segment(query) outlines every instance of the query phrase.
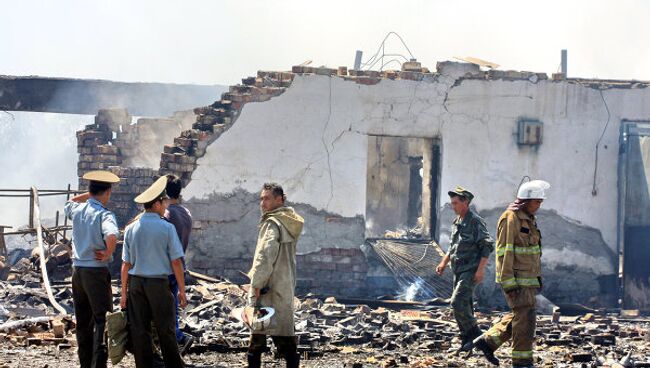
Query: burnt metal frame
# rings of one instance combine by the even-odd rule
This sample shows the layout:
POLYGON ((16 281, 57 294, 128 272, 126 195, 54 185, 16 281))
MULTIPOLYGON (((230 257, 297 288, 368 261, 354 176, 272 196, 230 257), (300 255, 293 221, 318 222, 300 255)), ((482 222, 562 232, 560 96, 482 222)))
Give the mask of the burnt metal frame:
POLYGON ((624 308, 625 290, 624 280, 625 234, 625 209, 627 181, 627 157, 628 140, 631 135, 645 135, 650 136, 650 120, 638 120, 622 119, 620 126, 619 143, 617 187, 618 191, 617 212, 617 244, 618 266, 618 275, 617 279, 618 283, 618 301, 619 307, 624 308), (635 132, 631 132, 631 128, 638 128, 639 124, 647 126, 635 132))

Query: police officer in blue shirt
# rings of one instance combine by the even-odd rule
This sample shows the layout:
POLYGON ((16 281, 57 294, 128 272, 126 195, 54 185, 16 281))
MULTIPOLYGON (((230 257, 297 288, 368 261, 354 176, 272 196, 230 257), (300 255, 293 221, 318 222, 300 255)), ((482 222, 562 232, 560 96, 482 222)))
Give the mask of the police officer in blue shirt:
POLYGON ((121 273, 122 287, 120 304, 123 309, 127 308, 136 367, 153 367, 153 351, 151 330, 152 322, 155 324, 165 367, 170 368, 183 367, 184 365, 179 353, 175 333, 175 301, 169 286, 168 275, 174 273, 179 289, 179 303, 181 308, 185 308, 187 304, 183 274, 183 249, 176 231, 172 224, 164 220, 167 178, 163 176, 135 199, 136 203, 144 204, 145 212, 125 228, 121 273))
POLYGON ((111 186, 121 180, 115 175, 106 171, 93 171, 85 174, 82 179, 89 180, 89 191, 74 197, 65 204, 65 214, 72 222, 73 273, 72 278, 72 287, 74 307, 77 322, 76 334, 80 364, 82 368, 102 368, 107 366, 107 349, 103 339, 107 313, 112 311, 111 277, 107 266, 115 249, 119 232, 115 215, 106 208, 111 195, 111 186))

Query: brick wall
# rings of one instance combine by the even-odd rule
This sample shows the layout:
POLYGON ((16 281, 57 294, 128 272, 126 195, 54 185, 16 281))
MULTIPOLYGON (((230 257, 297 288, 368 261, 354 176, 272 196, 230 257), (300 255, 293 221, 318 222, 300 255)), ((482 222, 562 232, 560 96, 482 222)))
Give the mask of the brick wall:
POLYGON ((78 165, 79 189, 86 190, 89 182, 81 178, 85 173, 95 170, 109 170, 121 178, 120 183, 113 186, 109 208, 116 214, 118 225, 122 227, 141 210, 133 200, 136 196, 150 186, 157 177, 158 169, 131 167, 122 167, 123 157, 120 141, 125 133, 120 127, 130 125, 131 118, 125 110, 121 109, 99 110, 94 124, 87 125, 82 131, 77 132, 79 159, 78 165))
MULTIPOLYGON (((366 280, 368 268, 368 263, 362 251, 358 249, 324 248, 317 252, 297 256, 297 271, 298 275, 296 293, 301 294, 313 293, 315 294, 357 297, 367 295, 366 280)), ((212 258, 208 260, 192 259, 192 270, 214 276, 222 276, 239 283, 245 283, 249 281, 241 272, 247 273, 252 263, 252 255, 244 258, 212 258)))
POLYGON ((303 294, 311 292, 326 295, 349 296, 356 296, 365 295, 365 287, 368 268, 367 261, 362 251, 356 248, 322 248, 320 251, 297 256, 298 279, 297 292, 303 294))
POLYGON ((196 168, 197 159, 203 156, 208 145, 214 141, 232 126, 239 115, 244 104, 251 102, 263 102, 283 93, 293 80, 294 74, 287 72, 269 72, 259 71, 256 77, 250 77, 242 79, 242 84, 231 86, 228 92, 222 94, 221 99, 208 106, 195 108, 194 112, 197 116, 196 121, 190 130, 183 131, 173 142, 164 146, 160 164, 160 174, 174 174, 181 178, 185 187, 191 179, 191 175, 196 168))

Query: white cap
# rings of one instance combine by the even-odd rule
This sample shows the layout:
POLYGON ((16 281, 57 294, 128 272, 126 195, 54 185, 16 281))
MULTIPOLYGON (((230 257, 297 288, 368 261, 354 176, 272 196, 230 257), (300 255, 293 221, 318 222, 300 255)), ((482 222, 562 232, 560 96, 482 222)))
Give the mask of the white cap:
POLYGON ((520 186, 517 194, 517 198, 522 199, 546 199, 546 192, 551 186, 548 182, 541 180, 535 180, 524 183, 520 186))

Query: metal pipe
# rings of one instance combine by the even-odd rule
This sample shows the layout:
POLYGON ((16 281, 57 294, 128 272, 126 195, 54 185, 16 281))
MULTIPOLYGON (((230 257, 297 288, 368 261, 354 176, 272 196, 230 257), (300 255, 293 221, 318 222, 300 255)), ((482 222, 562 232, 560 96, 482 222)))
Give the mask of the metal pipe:
MULTIPOLYGON (((40 195, 40 197, 53 196, 60 196, 65 195, 69 196, 69 194, 74 194, 83 193, 85 192, 74 192, 70 193, 62 192, 48 192, 50 193, 45 193, 40 195)), ((29 194, 0 194, 0 197, 15 198, 26 198, 32 196, 29 194)))
MULTIPOLYGON (((68 193, 66 196, 66 202, 69 201, 70 197, 71 185, 70 182, 67 187, 67 191, 68 193)), ((68 221, 68 217, 64 214, 64 224, 63 222, 64 227, 67 226, 68 221)), ((66 231, 64 228, 62 235, 63 239, 67 238, 66 237, 66 231)))
POLYGON ((29 218, 28 220, 29 228, 34 228, 34 202, 35 200, 34 195, 35 191, 31 191, 29 197, 30 197, 29 212, 29 218))
MULTIPOLYGON (((18 230, 17 231, 9 232, 4 233, 5 237, 7 235, 21 235, 32 234, 36 232, 36 229, 32 228, 28 229, 18 230)), ((48 228, 45 230, 49 231, 64 231, 71 230, 73 226, 58 226, 60 227, 48 228)))
MULTIPOLYGON (((85 191, 75 190, 69 190, 61 189, 59 190, 39 190, 40 195, 42 196, 42 193, 51 193, 53 192, 65 194, 69 192, 71 194, 79 193, 83 193, 85 191)), ((0 189, 0 192, 22 192, 29 193, 32 191, 29 189, 0 189)), ((68 186, 70 189, 70 184, 68 186)))
POLYGON ((363 52, 361 50, 357 50, 355 56, 354 66, 354 70, 360 70, 361 68, 361 64, 362 56, 363 52))
POLYGON ((58 312, 64 315, 67 315, 67 311, 58 303, 54 297, 50 284, 46 266, 45 251, 42 232, 40 216, 40 212, 38 196, 38 192, 36 188, 32 186, 33 209, 33 213, 36 221, 36 225, 38 248, 40 257, 39 258, 43 281, 49 301, 58 312))

